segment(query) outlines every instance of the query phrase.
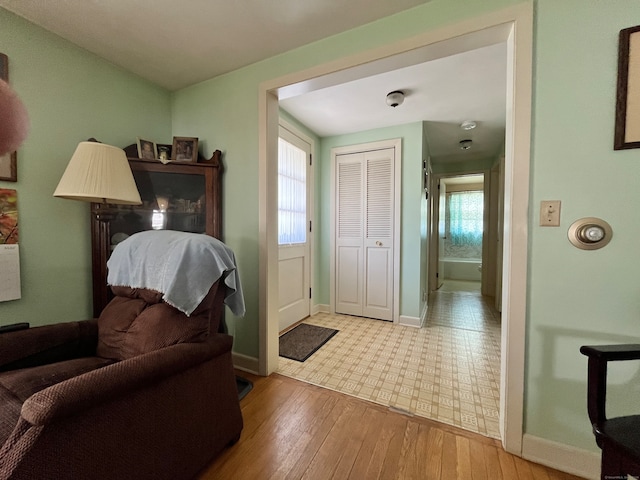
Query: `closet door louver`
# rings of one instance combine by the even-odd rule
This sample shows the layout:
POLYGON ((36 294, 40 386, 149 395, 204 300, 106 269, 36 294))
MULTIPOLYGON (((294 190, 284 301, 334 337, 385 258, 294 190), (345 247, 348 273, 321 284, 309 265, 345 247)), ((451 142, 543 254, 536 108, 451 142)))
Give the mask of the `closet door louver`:
POLYGON ((336 168, 337 192, 337 226, 336 251, 336 312, 353 315, 362 316, 363 272, 363 228, 364 224, 363 193, 363 154, 352 154, 339 156, 336 168))
POLYGON ((393 255, 394 167, 394 149, 386 149, 377 151, 369 152, 365 155, 366 163, 366 194, 365 198, 366 206, 366 233, 364 241, 364 253, 363 316, 385 320, 392 320, 393 278, 393 255))

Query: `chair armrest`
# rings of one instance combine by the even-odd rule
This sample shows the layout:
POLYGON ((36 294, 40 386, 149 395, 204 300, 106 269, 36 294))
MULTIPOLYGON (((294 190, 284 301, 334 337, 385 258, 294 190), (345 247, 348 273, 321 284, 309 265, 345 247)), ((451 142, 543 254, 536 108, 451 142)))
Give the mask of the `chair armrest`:
POLYGON ((220 334, 212 337, 206 342, 177 344, 112 364, 53 385, 34 394, 25 401, 22 408, 22 417, 33 425, 44 425, 54 420, 79 413, 144 388, 230 351, 233 339, 229 336, 220 334))
POLYGON ((607 365, 609 361, 618 361, 635 360, 640 359, 640 344, 621 344, 617 345, 583 346, 580 348, 580 352, 588 357, 588 376, 587 397, 588 414, 593 426, 594 431, 597 437, 601 431, 602 424, 607 420, 605 407, 606 403, 607 381, 607 365))
POLYGON ((640 344, 622 344, 618 345, 609 345, 587 346, 583 346, 579 349, 581 353, 589 357, 596 357, 604 361, 619 361, 640 359, 640 344))
POLYGON ((0 371, 5 371, 41 365, 78 357, 95 355, 98 331, 97 319, 83 321, 62 323, 43 326, 3 333, 0 337, 0 371))

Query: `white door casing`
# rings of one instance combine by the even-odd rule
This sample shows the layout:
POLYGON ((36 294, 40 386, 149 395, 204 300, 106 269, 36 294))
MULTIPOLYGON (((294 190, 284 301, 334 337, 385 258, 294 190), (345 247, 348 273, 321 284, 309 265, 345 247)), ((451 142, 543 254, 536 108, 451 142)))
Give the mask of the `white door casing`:
POLYGON ((444 284, 444 274, 445 264, 444 260, 445 254, 446 224, 446 183, 439 179, 438 182, 438 217, 438 231, 437 254, 438 261, 437 261, 436 284, 436 289, 439 289, 444 284))

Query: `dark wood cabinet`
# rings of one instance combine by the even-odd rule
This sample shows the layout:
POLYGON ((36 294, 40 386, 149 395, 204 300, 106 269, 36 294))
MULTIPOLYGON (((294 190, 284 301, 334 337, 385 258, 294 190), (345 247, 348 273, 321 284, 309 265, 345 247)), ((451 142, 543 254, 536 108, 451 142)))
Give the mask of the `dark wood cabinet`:
MULTIPOLYGON (((195 163, 174 163, 163 164, 157 160, 146 160, 135 158, 128 158, 143 204, 138 206, 92 204, 92 220, 91 224, 93 284, 93 314, 96 318, 112 297, 111 292, 107 285, 107 270, 106 263, 112 250, 118 242, 137 232, 154 229, 167 229, 207 234, 222 240, 222 167, 220 159, 220 152, 216 151, 211 159, 195 163)), ((129 147, 125 151, 130 152, 129 147)))

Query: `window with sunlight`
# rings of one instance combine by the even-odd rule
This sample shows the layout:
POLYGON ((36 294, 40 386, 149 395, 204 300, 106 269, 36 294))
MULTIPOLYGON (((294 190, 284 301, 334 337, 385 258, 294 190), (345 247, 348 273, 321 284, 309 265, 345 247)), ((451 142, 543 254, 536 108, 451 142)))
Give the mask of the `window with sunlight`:
POLYGON ((482 254, 483 222, 484 196, 483 191, 467 191, 447 193, 447 217, 446 221, 447 227, 445 250, 447 256, 459 258, 481 258, 482 254))
POLYGON ((306 184, 307 161, 306 152, 279 137, 278 146, 278 234, 279 245, 297 244, 306 242, 307 219, 306 184))

